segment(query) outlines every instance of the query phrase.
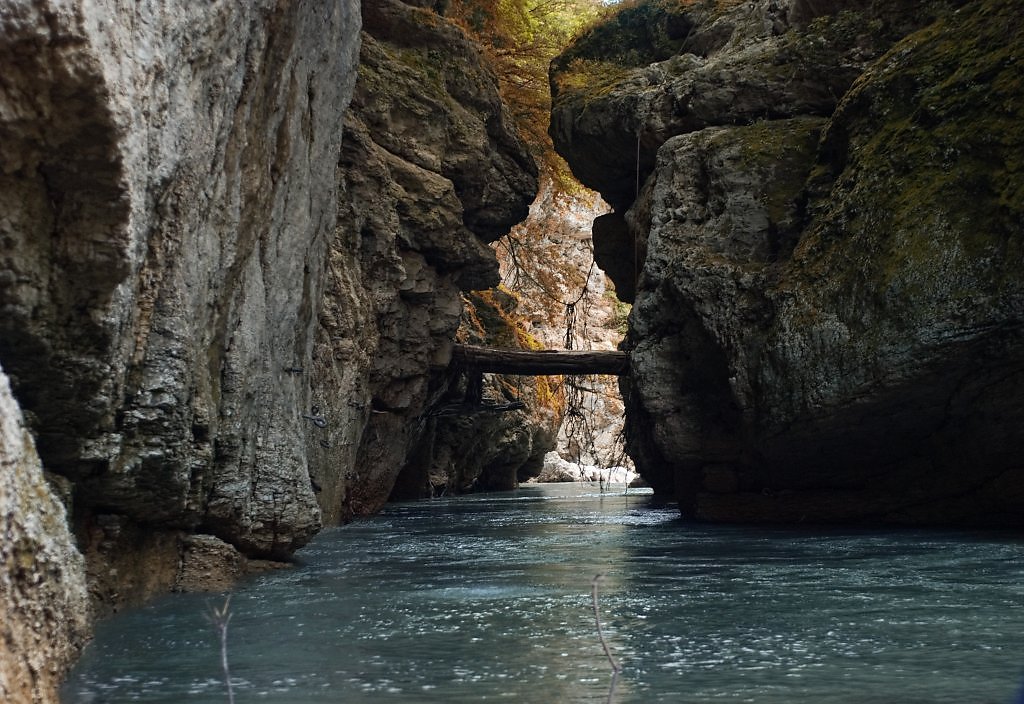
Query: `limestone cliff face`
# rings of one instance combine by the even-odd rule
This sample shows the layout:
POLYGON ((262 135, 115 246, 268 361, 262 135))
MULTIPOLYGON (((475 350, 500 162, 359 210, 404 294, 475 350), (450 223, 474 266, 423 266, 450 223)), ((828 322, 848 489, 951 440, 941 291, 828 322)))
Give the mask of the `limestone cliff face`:
POLYGON ((0 95, 0 354, 47 469, 66 479, 95 602, 110 606, 174 586, 194 585, 202 563, 221 562, 231 574, 244 569, 245 558, 287 556, 329 522, 371 512, 385 503, 399 474, 427 477, 430 467, 408 458, 424 437, 430 410, 448 390, 447 363, 462 311, 461 292, 498 283, 497 261, 488 244, 525 216, 536 189, 536 167, 519 138, 475 45, 434 11, 403 3, 234 2, 115 5, 54 4, 24 0, 8 4, 0 20, 0 59, 6 69, 0 95))
MULTIPOLYGON (((530 217, 513 230, 507 243, 499 247, 504 284, 519 294, 519 314, 527 321, 528 331, 550 349, 576 349, 615 350, 622 341, 628 306, 617 299, 604 272, 595 265, 591 226, 595 218, 609 211, 608 205, 594 192, 557 193, 550 187, 544 188, 531 207, 530 217)), ((557 452, 565 461, 607 467, 629 461, 624 452, 623 431, 623 407, 616 376, 565 377, 566 417, 558 433, 557 452)))
POLYGON ((428 430, 429 413, 450 389, 446 369, 462 311, 461 290, 483 289, 498 283, 497 260, 489 244, 525 216, 536 191, 536 169, 499 98, 495 78, 482 62, 477 48, 462 32, 432 11, 392 0, 366 4, 359 80, 345 126, 346 136, 339 169, 340 188, 338 222, 331 246, 329 275, 317 336, 311 401, 327 422, 326 428, 310 424, 307 431, 323 508, 329 520, 345 520, 377 510, 388 498, 401 472, 404 486, 426 487, 432 465, 417 448, 428 430))
POLYGON ((598 248, 630 261, 613 272, 619 290, 636 291, 629 338, 634 374, 627 384, 629 445, 641 471, 662 493, 675 493, 689 516, 719 520, 848 521, 1021 525, 1024 473, 1014 451, 1021 446, 1024 415, 1024 260, 1020 240, 1024 202, 1020 169, 1024 27, 1012 2, 942 3, 794 2, 696 2, 671 14, 643 4, 572 48, 556 65, 553 136, 579 176, 616 205, 616 212, 594 224, 598 248), (606 38, 623 34, 638 51, 624 55, 606 38), (613 148, 598 153, 588 147, 602 135, 613 148))
POLYGON ((0 536, 0 603, 4 616, 0 624, 0 700, 12 704, 56 701, 56 691, 61 678, 87 637, 90 618, 83 557, 76 549, 67 525, 64 509, 49 487, 21 413, 11 394, 6 376, 0 371, 0 536))
POLYGON ((307 469, 306 434, 311 394, 308 378, 288 372, 309 363, 337 206, 335 171, 340 150, 342 116, 354 83, 360 11, 353 3, 263 1, 87 3, 11 0, 0 16, 0 242, 0 355, 46 468, 72 481, 77 529, 100 599, 117 602, 173 582, 180 553, 179 532, 210 532, 252 555, 285 555, 314 535, 321 521, 307 469))
MULTIPOLYGON (((475 45, 433 11, 395 1, 353 2, 64 3, 13 0, 0 15, 0 357, 45 466, 70 507, 92 601, 105 610, 168 588, 222 588, 257 558, 287 556, 323 525, 376 510, 387 500, 400 473, 410 481, 428 478, 434 465, 419 461, 431 411, 454 383, 446 370, 462 310, 461 291, 496 285, 499 267, 489 244, 525 216, 536 189, 536 168, 514 129, 475 45)), ((3 396, 4 450, 0 497, 9 525, 0 542, 2 596, 18 619, 8 626, 0 687, 23 689, 27 672, 45 689, 82 638, 82 561, 68 541, 63 515, 45 489, 15 401, 3 396), (29 653, 37 639, 51 636, 50 648, 29 653), (41 585, 36 603, 25 595, 31 584, 41 585), (22 631, 41 612, 35 635, 22 631)))

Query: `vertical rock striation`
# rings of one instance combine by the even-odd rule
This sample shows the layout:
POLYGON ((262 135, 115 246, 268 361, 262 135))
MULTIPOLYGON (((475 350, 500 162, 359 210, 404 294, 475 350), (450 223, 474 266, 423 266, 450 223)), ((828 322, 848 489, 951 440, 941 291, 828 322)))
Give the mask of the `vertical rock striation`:
POLYGON ((85 634, 83 568, 94 603, 106 610, 168 588, 200 588, 245 571, 249 559, 286 557, 329 522, 373 511, 386 501, 400 472, 415 481, 431 471, 412 451, 424 439, 429 411, 452 383, 445 371, 462 310, 461 291, 492 286, 499 279, 491 243, 525 215, 536 190, 536 169, 498 97, 495 78, 465 36, 433 11, 391 0, 368 3, 258 0, 89 3, 10 0, 0 14, 0 357, 18 403, 1 387, 2 418, 3 598, 8 602, 0 690, 11 697, 44 701, 85 634), (74 507, 71 523, 86 561, 72 548, 63 514, 42 482, 22 410, 42 462, 74 507))
POLYGON ((77 528, 100 596, 121 600, 173 581, 179 531, 212 533, 250 555, 283 556, 309 539, 321 524, 308 474, 305 433, 310 396, 309 379, 288 370, 308 366, 337 206, 336 170, 343 112, 354 84, 360 10, 351 2, 269 1, 67 3, 12 0, 0 16, 0 234, 0 355, 48 469, 74 481, 77 528))
POLYGON ((1024 27, 1012 2, 793 2, 696 2, 669 11, 648 3, 624 11, 555 61, 552 78, 556 96, 551 133, 581 180, 601 191, 617 210, 594 224, 597 248, 628 265, 608 268, 620 291, 636 294, 629 338, 634 376, 627 384, 629 445, 640 469, 659 491, 676 495, 688 516, 713 520, 854 521, 1021 526, 1024 468, 1017 457, 1024 425, 1024 297, 1020 153, 1024 27))
POLYGON ((445 372, 462 311, 461 291, 487 288, 498 282, 497 260, 488 245, 526 215, 537 188, 536 168, 498 95, 495 77, 482 61, 478 49, 462 32, 434 12, 393 0, 365 4, 360 76, 346 122, 346 137, 339 169, 340 192, 338 222, 331 247, 327 289, 320 315, 313 372, 313 402, 329 425, 307 427, 325 516, 333 522, 376 511, 388 498, 401 471, 413 485, 426 486, 430 464, 417 455, 406 460, 427 429, 429 411, 449 388, 445 372))

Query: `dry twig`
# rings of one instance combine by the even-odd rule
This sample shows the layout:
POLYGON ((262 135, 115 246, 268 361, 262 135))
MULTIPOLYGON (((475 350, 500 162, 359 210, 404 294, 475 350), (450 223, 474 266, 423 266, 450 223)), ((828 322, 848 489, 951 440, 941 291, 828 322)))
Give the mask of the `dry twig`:
POLYGON ((604 574, 600 573, 593 578, 591 584, 592 590, 592 603, 598 637, 604 652, 609 662, 612 672, 612 676, 607 699, 608 704, 612 702, 618 678, 621 671, 621 667, 614 657, 604 636, 599 610, 598 585, 600 581, 604 578, 604 574))

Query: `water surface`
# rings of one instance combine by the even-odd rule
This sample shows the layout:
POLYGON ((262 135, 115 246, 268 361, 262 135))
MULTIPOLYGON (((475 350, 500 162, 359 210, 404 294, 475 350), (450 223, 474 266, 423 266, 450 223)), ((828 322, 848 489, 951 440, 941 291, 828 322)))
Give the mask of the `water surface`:
MULTIPOLYGON (((616 702, 1010 703, 1024 671, 1024 540, 1004 535, 911 531, 791 530, 683 524, 674 509, 652 506, 648 496, 603 493, 587 485, 545 485, 510 492, 391 505, 379 516, 323 533, 300 554, 297 568, 262 575, 240 585, 232 597, 228 652, 237 702, 603 702, 608 694, 609 668, 596 635, 589 587, 594 574, 605 573, 599 601, 607 638, 624 671, 613 697, 616 702)), ((223 599, 206 595, 173 595, 104 622, 65 686, 63 702, 226 702, 216 638, 202 612, 223 599)))

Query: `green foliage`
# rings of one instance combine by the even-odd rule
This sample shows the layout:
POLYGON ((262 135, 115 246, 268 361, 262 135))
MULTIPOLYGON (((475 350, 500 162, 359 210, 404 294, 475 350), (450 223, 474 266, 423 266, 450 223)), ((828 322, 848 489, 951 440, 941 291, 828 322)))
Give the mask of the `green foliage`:
POLYGON ((550 116, 550 96, 548 80, 548 67, 553 58, 563 50, 579 30, 600 15, 603 5, 600 0, 452 0, 448 17, 457 21, 484 46, 499 79, 503 96, 510 107, 517 123, 546 177, 565 190, 571 190, 575 182, 564 163, 555 153, 547 133, 550 116))

